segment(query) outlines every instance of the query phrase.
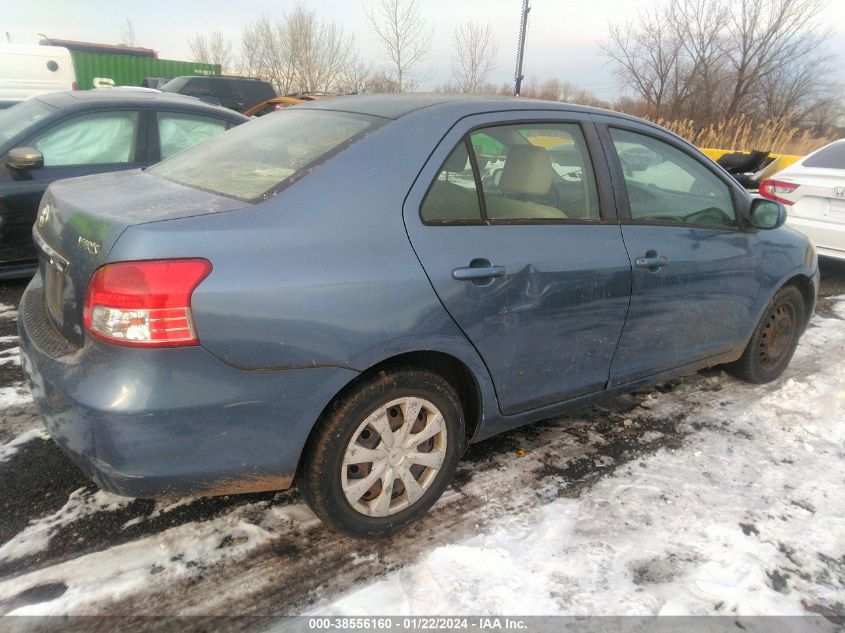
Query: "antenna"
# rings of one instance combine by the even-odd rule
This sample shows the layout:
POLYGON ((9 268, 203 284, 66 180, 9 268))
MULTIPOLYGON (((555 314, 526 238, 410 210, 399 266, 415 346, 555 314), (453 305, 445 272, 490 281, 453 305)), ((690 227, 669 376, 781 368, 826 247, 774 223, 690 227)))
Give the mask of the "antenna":
POLYGON ((529 5, 529 0, 523 0, 523 4, 521 16, 519 40, 518 42, 517 61, 515 76, 515 87, 514 96, 520 96, 521 84, 524 77, 523 72, 523 64, 527 26, 528 19, 528 15, 531 9, 529 5))

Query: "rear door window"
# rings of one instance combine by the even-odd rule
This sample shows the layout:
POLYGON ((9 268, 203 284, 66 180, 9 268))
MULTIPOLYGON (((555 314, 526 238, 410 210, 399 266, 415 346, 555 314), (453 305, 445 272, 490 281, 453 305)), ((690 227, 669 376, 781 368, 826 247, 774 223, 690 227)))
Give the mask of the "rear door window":
POLYGON ((475 131, 469 137, 479 171, 487 220, 494 222, 536 222, 584 220, 591 221, 600 220, 597 185, 585 139, 578 123, 537 123, 497 126, 475 131))
POLYGON ((221 119, 190 114, 170 112, 156 112, 157 119, 161 160, 214 137, 227 129, 227 123, 221 119))
POLYGON ((61 122, 31 140, 29 144, 37 149, 43 154, 45 167, 78 165, 131 163, 135 161, 137 134, 139 115, 138 111, 113 111, 111 112, 99 112, 77 116, 61 122))

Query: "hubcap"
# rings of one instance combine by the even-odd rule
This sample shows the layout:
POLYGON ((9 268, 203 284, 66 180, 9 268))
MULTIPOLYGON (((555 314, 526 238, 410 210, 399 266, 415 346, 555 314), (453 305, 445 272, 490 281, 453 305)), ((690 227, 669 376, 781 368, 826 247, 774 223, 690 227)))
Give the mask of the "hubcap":
POLYGON ((788 302, 778 306, 768 315, 760 342, 760 362, 763 369, 770 372, 781 360, 791 345, 796 321, 793 307, 788 302))
POLYGON ((379 407, 364 419, 355 431, 345 452, 340 474, 343 492, 354 509, 362 514, 370 516, 388 516, 413 505, 431 485, 444 461, 447 447, 447 432, 443 416, 432 403, 422 398, 404 396, 379 407))

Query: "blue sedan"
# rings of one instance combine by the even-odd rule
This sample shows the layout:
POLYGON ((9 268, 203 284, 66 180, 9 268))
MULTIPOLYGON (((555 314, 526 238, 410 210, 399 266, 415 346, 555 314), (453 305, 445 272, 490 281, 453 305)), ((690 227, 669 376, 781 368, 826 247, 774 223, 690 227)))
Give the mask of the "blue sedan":
POLYGON ((805 237, 784 226, 784 208, 774 201, 751 198, 726 172, 680 138, 649 122, 605 111, 541 100, 418 96, 349 96, 302 105, 252 121, 150 168, 55 182, 43 198, 33 232, 41 268, 25 292, 20 309, 21 347, 33 394, 51 437, 104 489, 130 496, 235 494, 287 488, 295 481, 314 512, 335 530, 362 537, 388 536, 425 513, 445 489, 467 444, 559 413, 572 406, 717 364, 753 383, 772 381, 782 374, 814 309, 819 277, 815 249, 805 237))

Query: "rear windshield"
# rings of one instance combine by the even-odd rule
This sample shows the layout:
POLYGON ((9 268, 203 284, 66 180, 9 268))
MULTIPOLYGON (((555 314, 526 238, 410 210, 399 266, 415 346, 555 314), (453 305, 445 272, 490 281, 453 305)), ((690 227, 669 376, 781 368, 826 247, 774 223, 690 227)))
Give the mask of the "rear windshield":
POLYGON ((56 111, 55 108, 35 99, 29 99, 4 110, 0 110, 0 142, 7 141, 56 111))
POLYGON ((266 197, 281 185, 326 159, 335 152, 379 125, 382 119, 365 115, 313 110, 288 110, 275 113, 236 127, 206 142, 189 149, 149 169, 149 172, 178 183, 224 195, 250 201, 266 197))
POLYGON ((807 167, 845 169, 845 141, 839 141, 831 144, 818 151, 805 160, 802 164, 807 167))

